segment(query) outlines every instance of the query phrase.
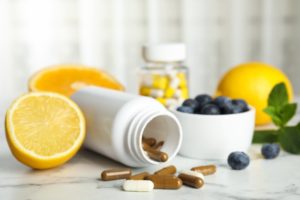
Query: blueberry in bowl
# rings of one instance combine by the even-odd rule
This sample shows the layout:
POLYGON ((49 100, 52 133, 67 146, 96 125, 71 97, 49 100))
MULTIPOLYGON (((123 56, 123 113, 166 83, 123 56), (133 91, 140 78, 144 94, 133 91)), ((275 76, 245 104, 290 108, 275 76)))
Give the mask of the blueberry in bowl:
POLYGON ((183 106, 178 107, 177 110, 177 111, 187 113, 194 113, 194 109, 192 107, 181 105, 183 106))
POLYGON ((195 99, 186 99, 182 104, 182 106, 190 107, 194 112, 199 106, 198 100, 197 102, 195 99))
POLYGON ((220 109, 217 105, 211 104, 208 104, 204 105, 201 109, 200 114, 212 115, 216 115, 221 114, 221 110, 220 109))
POLYGON ((181 112, 188 113, 192 113, 191 110, 192 109, 194 114, 215 115, 231 114, 235 114, 245 112, 249 110, 249 107, 245 100, 241 99, 231 99, 227 97, 223 96, 219 96, 215 98, 212 97, 207 94, 199 94, 201 95, 197 95, 194 99, 191 98, 187 99, 183 102, 181 107, 183 106, 192 108, 190 109, 184 108, 178 108, 177 110, 181 112))

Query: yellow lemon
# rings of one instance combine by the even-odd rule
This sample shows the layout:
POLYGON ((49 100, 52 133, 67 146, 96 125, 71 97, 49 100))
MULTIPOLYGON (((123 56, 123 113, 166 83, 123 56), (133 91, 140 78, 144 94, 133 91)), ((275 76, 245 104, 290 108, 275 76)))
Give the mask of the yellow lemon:
POLYGON ((54 93, 38 92, 33 92, 17 98, 6 113, 6 135, 9 146, 13 154, 19 161, 28 166, 37 169, 43 169, 55 167, 64 163, 74 156, 79 149, 85 137, 85 119, 79 107, 70 99, 62 95, 54 93))
POLYGON ((276 68, 270 65, 264 63, 258 62, 250 62, 241 64, 228 71, 223 77, 219 83, 216 94, 226 96, 233 98, 240 98, 244 99, 251 105, 255 107, 256 111, 256 124, 259 125, 269 123, 271 120, 269 116, 262 111, 267 106, 267 102, 269 94, 274 86, 278 83, 282 82, 286 85, 290 101, 293 97, 293 91, 291 83, 287 77, 283 72, 276 68))
POLYGON ((124 87, 112 76, 102 70, 91 67, 84 66, 82 65, 67 64, 63 65, 58 65, 42 69, 36 73, 30 78, 29 83, 29 91, 39 91, 54 92, 62 94, 67 96, 71 96, 74 92, 81 88, 85 86, 91 85, 108 88, 116 90, 124 90, 124 87))

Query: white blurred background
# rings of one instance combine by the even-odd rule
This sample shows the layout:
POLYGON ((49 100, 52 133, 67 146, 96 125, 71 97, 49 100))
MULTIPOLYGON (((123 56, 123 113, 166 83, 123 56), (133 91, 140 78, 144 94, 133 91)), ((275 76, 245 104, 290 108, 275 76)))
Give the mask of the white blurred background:
POLYGON ((136 91, 137 85, 137 71, 142 64, 140 49, 142 44, 154 42, 185 42, 188 47, 188 55, 187 64, 190 70, 191 93, 213 92, 221 75, 231 67, 242 62, 260 60, 281 68, 291 79, 297 94, 300 88, 300 19, 300 0, 0 0, 0 100, 14 97, 27 90, 27 79, 35 71, 46 66, 61 63, 79 63, 94 66, 105 69, 117 77, 132 92, 136 91))

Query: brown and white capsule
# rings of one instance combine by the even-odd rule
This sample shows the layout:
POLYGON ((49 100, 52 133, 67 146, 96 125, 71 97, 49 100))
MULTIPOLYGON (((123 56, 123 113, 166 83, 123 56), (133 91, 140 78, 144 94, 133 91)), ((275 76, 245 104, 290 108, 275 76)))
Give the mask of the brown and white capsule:
POLYGON ((159 175, 171 175, 175 174, 177 170, 175 166, 174 165, 170 165, 170 166, 165 167, 155 172, 154 173, 154 174, 159 175))
POLYGON ((146 177, 147 180, 151 180, 154 184, 154 188, 157 189, 179 189, 182 185, 182 181, 178 177, 171 175, 151 175, 146 177))
POLYGON ((126 179, 130 178, 132 172, 131 169, 127 168, 123 169, 112 169, 104 170, 101 174, 101 179, 105 181, 115 180, 122 179, 126 179))
POLYGON ((145 149, 144 149, 147 153, 149 157, 153 160, 161 162, 166 162, 168 159, 168 154, 164 152, 160 151, 150 148, 148 149, 149 148, 145 149))
POLYGON ((204 175, 210 175, 215 173, 216 171, 216 166, 214 165, 206 165, 202 166, 198 166, 191 168, 192 171, 196 171, 200 172, 204 175))
POLYGON ((143 172, 136 174, 132 176, 131 175, 129 179, 132 180, 144 180, 147 176, 151 175, 147 172, 143 172))

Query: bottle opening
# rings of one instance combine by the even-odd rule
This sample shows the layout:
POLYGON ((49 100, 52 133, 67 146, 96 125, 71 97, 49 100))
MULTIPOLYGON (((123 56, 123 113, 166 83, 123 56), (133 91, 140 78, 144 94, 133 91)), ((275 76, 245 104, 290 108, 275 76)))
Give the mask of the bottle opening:
POLYGON ((158 144, 158 142, 163 141, 164 143, 160 150, 160 151, 164 152, 168 154, 168 160, 171 160, 178 153, 181 143, 182 140, 181 127, 177 119, 171 114, 160 114, 162 113, 155 115, 148 119, 144 126, 141 130, 143 134, 140 134, 138 139, 139 141, 139 147, 138 147, 142 153, 143 160, 144 160, 149 163, 154 164, 159 164, 160 162, 152 159, 148 156, 147 152, 143 150, 142 138, 155 138, 158 144))

